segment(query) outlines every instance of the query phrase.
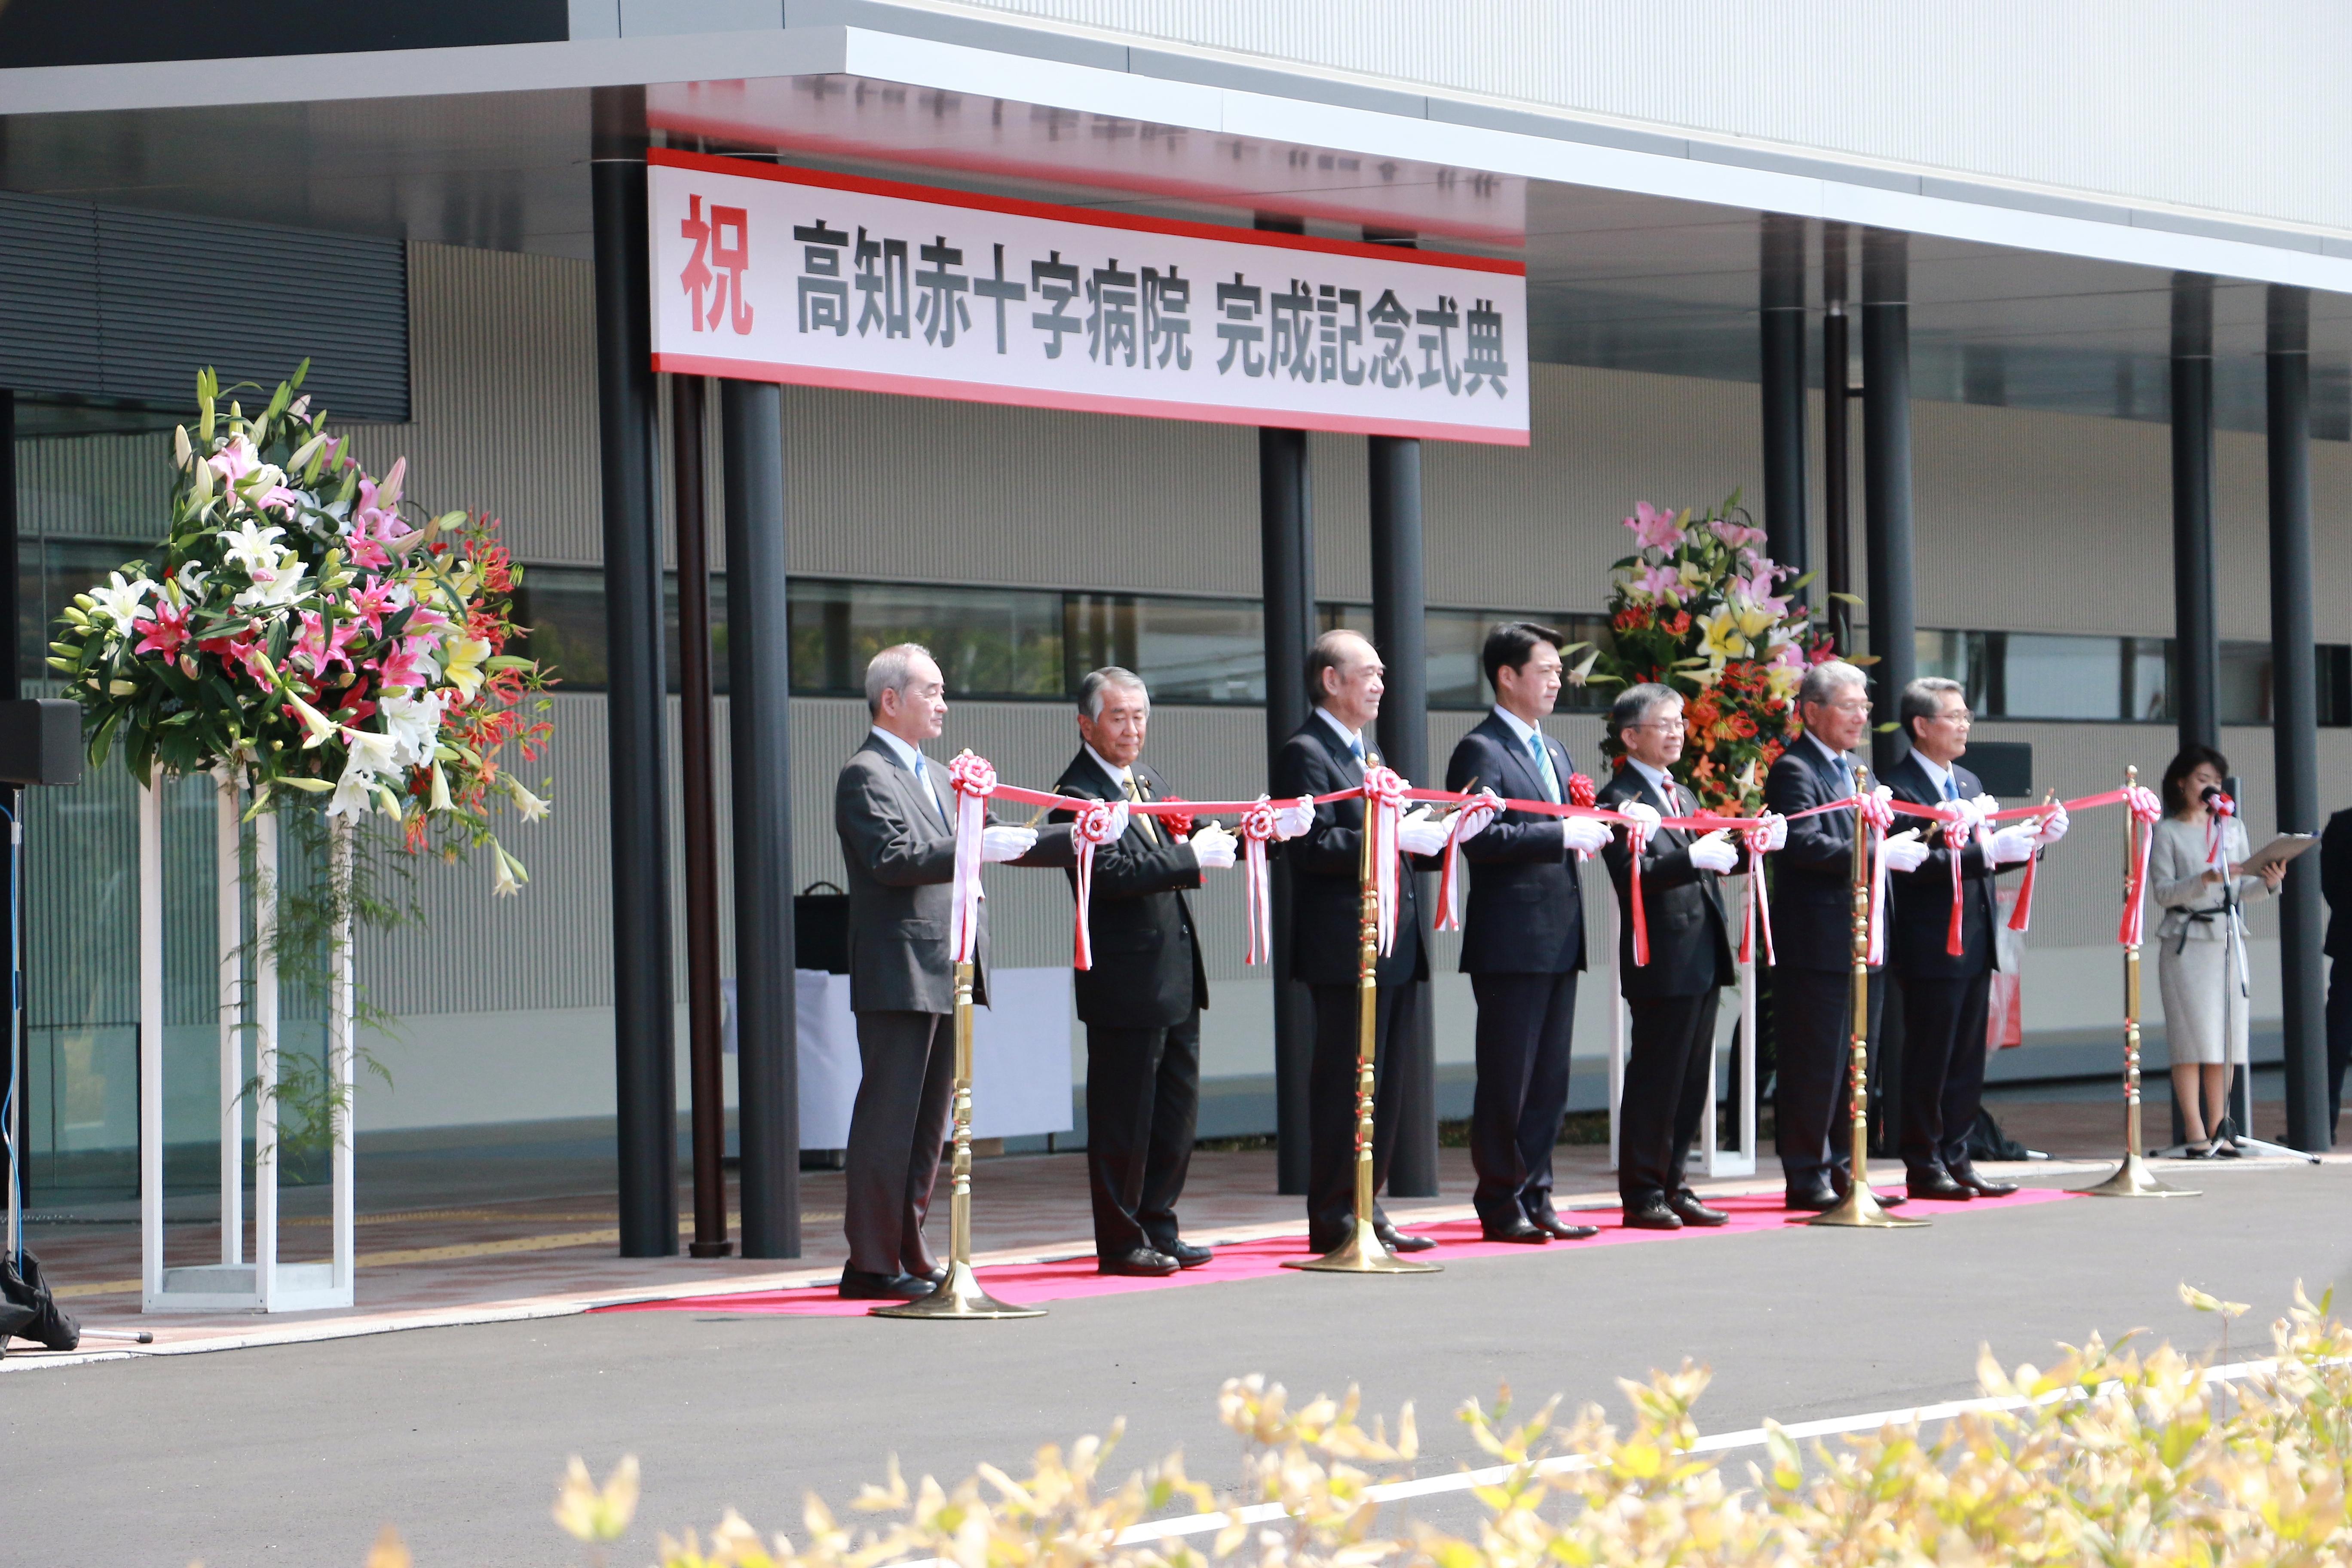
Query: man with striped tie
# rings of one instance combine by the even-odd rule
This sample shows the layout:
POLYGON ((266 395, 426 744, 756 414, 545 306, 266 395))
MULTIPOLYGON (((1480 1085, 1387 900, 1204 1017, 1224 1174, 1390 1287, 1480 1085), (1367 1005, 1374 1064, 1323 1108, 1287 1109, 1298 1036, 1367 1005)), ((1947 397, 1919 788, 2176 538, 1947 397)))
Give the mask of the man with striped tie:
MULTIPOLYGON (((1476 1070, 1470 1132, 1477 1212, 1486 1238, 1531 1244, 1591 1237, 1595 1227, 1562 1222, 1552 1205, 1552 1159, 1568 1099, 1571 1032, 1577 981, 1586 961, 1577 853, 1596 851, 1609 837, 1605 826, 1594 820, 1504 810, 1460 847, 1470 871, 1459 967, 1469 975, 1478 1008, 1475 1039, 1476 1070)), ((1572 768, 1565 747, 1538 729, 1556 703, 1561 682, 1563 633, 1532 622, 1513 622, 1493 627, 1483 648, 1482 666, 1497 699, 1492 711, 1458 743, 1448 764, 1446 788, 1456 791, 1486 789, 1507 798, 1563 804, 1572 768)))

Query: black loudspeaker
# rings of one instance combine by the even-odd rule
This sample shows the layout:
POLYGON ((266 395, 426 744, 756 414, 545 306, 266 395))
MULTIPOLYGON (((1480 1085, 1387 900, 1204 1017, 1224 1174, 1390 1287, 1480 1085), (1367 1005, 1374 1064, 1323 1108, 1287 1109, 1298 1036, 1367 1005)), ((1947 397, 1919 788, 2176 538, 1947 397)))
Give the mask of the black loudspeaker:
POLYGON ((1970 742, 1961 759, 1962 764, 1979 776, 1987 793, 2016 805, 2032 794, 2032 743, 2017 742, 1970 742))
POLYGON ((18 784, 77 784, 82 782, 84 768, 81 716, 79 704, 68 700, 41 699, 0 701, 0 783, 18 784))

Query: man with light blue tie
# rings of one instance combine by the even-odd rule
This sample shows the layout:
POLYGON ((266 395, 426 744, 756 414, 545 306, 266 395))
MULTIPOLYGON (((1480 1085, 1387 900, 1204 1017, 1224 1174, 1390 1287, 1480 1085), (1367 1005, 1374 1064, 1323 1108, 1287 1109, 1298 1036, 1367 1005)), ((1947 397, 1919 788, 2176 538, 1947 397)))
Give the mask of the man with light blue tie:
MULTIPOLYGON (((1459 968, 1469 975, 1478 1010, 1475 1035, 1476 1080, 1469 1131, 1477 1209, 1486 1238, 1530 1244, 1591 1237, 1595 1227, 1561 1222, 1552 1203, 1552 1156, 1567 1103, 1576 980, 1586 960, 1577 855, 1595 851, 1609 839, 1606 826, 1594 820, 1503 810, 1460 847, 1470 871, 1459 968)), ((1565 748, 1538 727, 1554 709, 1561 684, 1563 633, 1532 622, 1512 622, 1493 627, 1482 651, 1482 665, 1497 700, 1492 710, 1456 747, 1448 764, 1446 788, 1456 791, 1487 790, 1507 798, 1564 804, 1572 769, 1565 748)))

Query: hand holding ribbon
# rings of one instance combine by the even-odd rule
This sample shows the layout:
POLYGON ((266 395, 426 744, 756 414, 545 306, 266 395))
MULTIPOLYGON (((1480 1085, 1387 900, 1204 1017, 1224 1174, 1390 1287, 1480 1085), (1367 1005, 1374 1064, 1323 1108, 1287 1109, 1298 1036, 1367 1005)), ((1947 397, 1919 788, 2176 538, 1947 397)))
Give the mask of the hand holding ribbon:
POLYGON ((1444 847, 1435 930, 1453 931, 1460 929, 1461 879, 1458 868, 1460 845, 1486 828, 1501 808, 1499 797, 1488 787, 1465 803, 1453 817, 1453 827, 1444 847))
POLYGON ((1762 870, 1762 856, 1779 849, 1787 842, 1787 818, 1769 812, 1760 816, 1741 832, 1741 841, 1748 852, 1747 887, 1743 898, 1743 923, 1738 959, 1743 964, 1754 962, 1753 935, 1759 923, 1764 936, 1765 963, 1769 966, 1777 963, 1771 931, 1768 893, 1762 870))
MULTIPOLYGON (((975 955, 981 901, 984 898, 980 877, 985 825, 985 800, 997 790, 997 773, 987 761, 966 749, 950 763, 950 781, 956 802, 954 879, 951 900, 950 942, 951 959, 958 963, 971 962, 975 955)), ((1081 940, 1085 923, 1080 920, 1081 940)))
POLYGON ((1874 964, 1884 963, 1887 877, 1886 836, 1895 817, 1891 789, 1882 784, 1856 801, 1857 826, 1869 834, 1870 889, 1868 905, 1867 962, 1874 964))
POLYGON ((1082 972, 1091 969, 1090 911, 1091 878, 1096 850, 1101 845, 1114 841, 1124 830, 1128 816, 1125 805, 1091 799, 1075 814, 1071 835, 1076 854, 1076 884, 1075 967, 1082 972))
MULTIPOLYGON (((1271 903, 1267 843, 1278 837, 1280 812, 1263 795, 1242 813, 1239 823, 1244 856, 1246 946, 1245 963, 1253 965, 1271 961, 1271 903)), ((1306 808, 1311 820, 1312 806, 1306 808)))
POLYGON ((1642 882, 1642 861, 1650 839, 1661 820, 1660 813, 1642 801, 1632 801, 1622 806, 1629 855, 1629 876, 1633 956, 1635 966, 1645 966, 1650 956, 1642 882))
POLYGON ((1380 764, 1367 769, 1360 788, 1365 805, 1363 830, 1369 836, 1377 900, 1378 950, 1383 957, 1392 949, 1398 904, 1398 828, 1409 785, 1396 772, 1380 764))
POLYGON ((2126 893, 2126 904, 2118 932, 2118 942, 2126 946, 2139 946, 2144 934, 2143 915, 2148 866, 2153 841, 2153 827, 2162 816, 2162 805, 2155 795, 2142 786, 2133 785, 2126 792, 2126 804, 2136 825, 2134 830, 2138 841, 2126 893))

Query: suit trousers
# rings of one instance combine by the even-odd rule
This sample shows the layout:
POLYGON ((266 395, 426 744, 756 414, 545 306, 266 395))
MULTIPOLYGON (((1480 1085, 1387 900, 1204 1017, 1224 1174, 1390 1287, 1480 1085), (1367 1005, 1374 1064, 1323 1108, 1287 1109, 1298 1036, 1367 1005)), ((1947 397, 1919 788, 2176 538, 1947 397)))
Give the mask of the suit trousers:
POLYGON ((1948 979, 1906 975, 1902 978, 1903 1024, 1899 1150, 1907 1172, 1925 1176, 1935 1166, 1969 1165, 1968 1139, 1979 1108, 1987 1061, 1990 968, 1969 977, 1948 979))
POLYGON ((1145 1247, 1166 1248, 1179 1239, 1175 1207, 1186 1179, 1197 1121, 1200 1016, 1196 1010, 1174 1026, 1135 1028, 1087 1026, 1087 1165, 1097 1256, 1109 1259, 1145 1247))
POLYGON ((862 1075, 853 1108, 845 1159, 845 1228, 853 1268, 877 1274, 927 1273, 939 1266, 923 1236, 923 1226, 951 1121, 955 1031, 951 1016, 910 1011, 867 1011, 856 1014, 862 1075))
POLYGON ((1632 1022, 1619 1110, 1619 1191, 1626 1205, 1670 1198, 1686 1187, 1686 1164, 1714 1080, 1714 1045, 1720 992, 1714 987, 1696 995, 1627 1000, 1632 1022))
POLYGON ((1475 1041, 1476 1076, 1469 1132, 1475 1186, 1474 1202, 1483 1226, 1492 1229, 1552 1217, 1553 1152, 1559 1139, 1569 1094, 1570 1042, 1578 974, 1569 973, 1473 973, 1470 978, 1477 1010, 1475 1041))
POLYGON ((2328 1068, 2328 1101, 2332 1141, 2339 1125, 2342 1092, 2348 1065, 2352 1067, 2352 958, 2332 959, 2325 1011, 2328 1068))
MULTIPOLYGON (((1360 1019, 1360 987, 1350 984, 1311 984, 1315 1027, 1308 1080, 1309 1165, 1307 1204, 1310 1248, 1328 1252, 1351 1235, 1355 1187, 1360 1019)), ((1373 1194, 1383 1188, 1397 1140, 1402 1107, 1384 1089, 1406 1036, 1416 1027, 1422 981, 1381 986, 1377 992, 1373 1156, 1373 1194)), ((1386 1223, 1375 1203, 1375 1221, 1386 1223)))
MULTIPOLYGON (((1795 1193, 1831 1184, 1832 1172, 1847 1173, 1851 1163, 1849 1074, 1853 1003, 1853 972, 1798 969, 1783 965, 1773 970, 1776 1053, 1776 1143, 1788 1191, 1795 1193)), ((1885 998, 1883 976, 1872 974, 1867 990, 1867 1045, 1873 1070, 1885 998)))

